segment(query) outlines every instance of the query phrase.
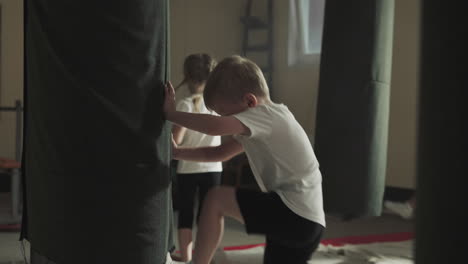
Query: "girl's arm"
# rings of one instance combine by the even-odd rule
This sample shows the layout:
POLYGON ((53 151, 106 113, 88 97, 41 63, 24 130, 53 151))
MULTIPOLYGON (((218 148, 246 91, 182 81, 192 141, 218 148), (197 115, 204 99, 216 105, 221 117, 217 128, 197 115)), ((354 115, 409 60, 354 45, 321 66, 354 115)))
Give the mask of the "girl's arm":
POLYGON ((175 92, 170 82, 166 87, 166 93, 164 105, 164 110, 166 117, 166 119, 178 125, 206 134, 215 136, 218 135, 222 136, 227 135, 241 134, 246 135, 250 134, 250 130, 237 119, 231 116, 216 116, 208 114, 199 114, 176 111, 175 104, 175 92))
POLYGON ((178 148, 177 146, 173 146, 173 158, 177 160, 184 160, 200 162, 215 162, 226 161, 239 154, 244 151, 242 145, 234 139, 232 139, 219 146, 213 147, 187 148, 178 148))
POLYGON ((172 132, 173 138, 176 144, 178 145, 182 143, 185 133, 188 130, 184 127, 182 127, 177 125, 173 125, 172 132))

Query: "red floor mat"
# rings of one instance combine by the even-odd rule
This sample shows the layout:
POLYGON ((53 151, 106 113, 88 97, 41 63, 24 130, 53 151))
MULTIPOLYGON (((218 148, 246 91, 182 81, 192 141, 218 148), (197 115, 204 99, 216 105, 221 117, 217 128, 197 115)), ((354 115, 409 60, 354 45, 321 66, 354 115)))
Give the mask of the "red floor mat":
POLYGON ((19 232, 21 228, 21 224, 0 224, 0 232, 19 232))
MULTIPOLYGON (((403 232, 399 233, 381 234, 376 235, 356 236, 352 236, 336 238, 324 239, 321 242, 321 244, 326 245, 341 246, 345 244, 361 244, 381 242, 393 242, 404 241, 409 240, 414 238, 414 234, 411 232, 403 232)), ((239 250, 248 249, 260 246, 265 246, 265 244, 261 243, 263 244, 259 244, 236 246, 228 246, 223 249, 227 251, 232 250, 239 250)))

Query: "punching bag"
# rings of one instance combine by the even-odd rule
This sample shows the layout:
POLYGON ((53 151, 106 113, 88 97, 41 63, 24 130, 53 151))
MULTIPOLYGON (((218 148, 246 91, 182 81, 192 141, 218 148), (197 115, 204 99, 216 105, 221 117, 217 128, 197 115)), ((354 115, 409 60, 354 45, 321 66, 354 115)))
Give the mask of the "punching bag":
POLYGON ((320 74, 315 144, 315 148, 323 176, 324 207, 327 214, 349 219, 356 217, 380 215, 384 189, 386 167, 391 67, 393 34, 394 0, 372 0, 352 1, 326 0, 320 74))
POLYGON ((173 246, 171 237, 172 213, 170 175, 170 126, 163 118, 162 105, 164 94, 163 84, 168 76, 168 0, 26 0, 26 123, 24 156, 25 206, 26 210, 23 222, 23 237, 31 242, 31 263, 111 263, 160 264, 165 263, 168 250, 173 246))
POLYGON ((467 28, 468 18, 466 14, 466 2, 448 2, 440 0, 427 0, 422 2, 422 24, 420 68, 418 147, 418 164, 416 198, 416 225, 415 264, 466 263, 466 257, 464 253, 468 245, 466 237, 468 230, 466 223, 466 179, 468 168, 467 158, 468 154, 468 114, 467 99, 468 77, 465 66, 459 62, 466 62, 468 42, 459 37, 468 34, 467 28))

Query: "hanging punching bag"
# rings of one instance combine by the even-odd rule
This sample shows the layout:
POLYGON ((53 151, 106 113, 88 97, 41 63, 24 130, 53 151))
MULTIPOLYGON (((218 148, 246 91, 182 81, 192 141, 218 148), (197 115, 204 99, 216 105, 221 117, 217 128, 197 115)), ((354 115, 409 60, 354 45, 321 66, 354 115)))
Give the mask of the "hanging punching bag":
POLYGON ((416 232, 415 251, 415 264, 466 263, 466 257, 464 253, 468 245, 466 237, 468 230, 466 223, 466 177, 468 169, 467 159, 468 155, 468 112, 467 97, 468 77, 465 66, 459 63, 466 61, 468 57, 466 51, 468 44, 466 39, 460 38, 468 33, 467 29, 468 17, 466 13, 466 2, 448 2, 441 0, 428 0, 420 2, 422 6, 421 19, 422 25, 421 40, 419 106, 418 141, 418 165, 416 197, 416 211, 415 228, 416 232))
POLYGON ((323 176, 324 205, 326 213, 346 218, 380 215, 381 211, 386 168, 390 86, 393 32, 394 0, 374 0, 350 1, 326 0, 321 62, 315 145, 316 154, 320 163, 323 176))
POLYGON ((111 263, 160 264, 165 262, 168 250, 173 246, 171 238, 172 212, 169 164, 170 160, 170 126, 164 121, 162 112, 163 84, 167 79, 168 29, 168 0, 26 0, 26 118, 24 168, 26 210, 23 225, 23 237, 31 242, 31 263, 111 263))

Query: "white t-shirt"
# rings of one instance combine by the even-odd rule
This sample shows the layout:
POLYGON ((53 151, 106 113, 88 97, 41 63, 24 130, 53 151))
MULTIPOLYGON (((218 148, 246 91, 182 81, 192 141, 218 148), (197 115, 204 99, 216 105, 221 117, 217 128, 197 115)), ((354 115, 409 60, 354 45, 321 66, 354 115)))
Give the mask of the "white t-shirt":
MULTIPOLYGON (((221 144, 221 136, 210 136, 193 130, 187 129, 180 146, 185 147, 191 147, 218 146, 221 144)), ((217 172, 222 172, 222 162, 201 162, 185 161, 181 160, 178 162, 177 173, 194 173, 217 172)), ((205 105, 202 97, 200 98, 201 102, 199 107, 200 111, 198 112, 195 110, 194 99, 195 96, 191 96, 183 99, 177 104, 176 108, 178 111, 187 112, 193 113, 194 112, 206 114, 211 114, 216 115, 216 113, 207 109, 205 105)))
POLYGON ((251 130, 251 136, 236 135, 234 136, 243 146, 253 173, 260 187, 263 192, 274 191, 280 196, 285 205, 298 215, 317 223, 325 226, 325 216, 323 208, 322 187, 322 179, 318 162, 306 133, 286 106, 282 104, 271 103, 257 106, 240 113, 233 115, 251 130))

